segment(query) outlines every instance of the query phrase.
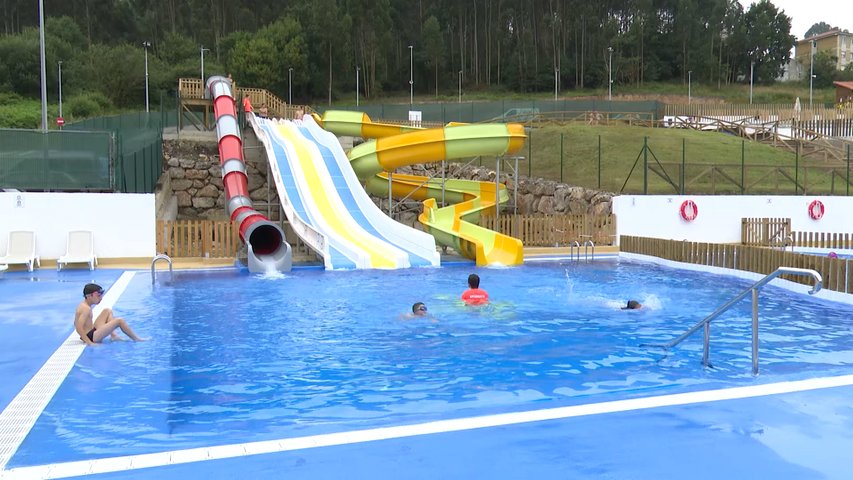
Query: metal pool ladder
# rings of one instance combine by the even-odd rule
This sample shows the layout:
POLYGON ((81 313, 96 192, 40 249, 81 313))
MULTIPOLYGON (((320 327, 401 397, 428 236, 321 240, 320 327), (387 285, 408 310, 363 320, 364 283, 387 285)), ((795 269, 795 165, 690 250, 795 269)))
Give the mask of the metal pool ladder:
POLYGON ((173 278, 173 264, 172 260, 168 255, 164 254, 157 254, 153 259, 151 263, 151 267, 152 286, 155 282, 155 265, 158 260, 165 260, 168 264, 169 268, 170 278, 173 278))
POLYGON ((592 240, 586 240, 582 246, 578 241, 573 241, 569 246, 570 260, 581 261, 581 247, 583 247, 584 260, 588 262, 589 261, 594 258, 595 250, 595 246, 592 240), (591 246, 591 252, 589 251, 591 246))
POLYGON ((816 294, 822 288, 822 277, 816 270, 787 267, 780 267, 775 271, 769 274, 723 305, 675 339, 665 344, 641 344, 641 346, 656 347, 668 349, 677 345, 694 333, 700 328, 704 327, 703 354, 703 366, 709 366, 710 322, 729 309, 748 294, 752 293, 752 375, 757 375, 759 371, 758 362, 758 347, 759 343, 758 332, 759 321, 758 316, 758 295, 761 288, 775 278, 782 274, 813 277, 815 281, 814 287, 807 293, 816 294))

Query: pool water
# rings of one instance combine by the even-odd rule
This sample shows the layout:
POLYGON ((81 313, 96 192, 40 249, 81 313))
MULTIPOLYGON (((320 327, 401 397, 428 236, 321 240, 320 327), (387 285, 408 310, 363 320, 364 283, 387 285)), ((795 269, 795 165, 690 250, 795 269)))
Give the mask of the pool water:
POLYGON ((761 376, 750 375, 751 303, 744 301, 712 323, 712 369, 701 366, 701 332, 669 352, 640 344, 667 342, 752 284, 747 280, 615 258, 587 263, 529 263, 521 267, 476 269, 493 302, 485 307, 465 307, 459 299, 473 266, 379 271, 299 271, 268 277, 229 271, 164 274, 153 287, 149 276, 138 273, 115 307, 149 343, 123 342, 86 350, 14 457, 9 466, 77 460, 290 437, 586 403, 840 373, 853 362, 853 308, 766 286, 761 295, 761 376), (418 300, 427 303, 431 317, 414 319, 407 315, 418 300), (641 310, 620 310, 630 298, 645 304, 641 310))

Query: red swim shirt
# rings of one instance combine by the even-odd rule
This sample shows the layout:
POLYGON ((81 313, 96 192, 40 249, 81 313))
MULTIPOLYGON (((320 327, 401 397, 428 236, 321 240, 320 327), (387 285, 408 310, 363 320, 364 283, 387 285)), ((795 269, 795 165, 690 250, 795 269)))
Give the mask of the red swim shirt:
POLYGON ((469 289, 464 292, 461 297, 464 302, 469 305, 478 305, 488 303, 489 299, 488 293, 484 290, 477 288, 475 289, 469 289))

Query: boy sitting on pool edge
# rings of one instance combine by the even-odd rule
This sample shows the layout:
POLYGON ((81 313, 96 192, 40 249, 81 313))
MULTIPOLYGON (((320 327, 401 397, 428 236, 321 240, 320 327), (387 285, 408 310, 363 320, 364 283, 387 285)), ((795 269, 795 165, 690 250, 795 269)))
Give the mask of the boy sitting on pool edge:
POLYGON ((90 283, 85 285, 83 290, 84 300, 76 307, 74 324, 76 332, 87 345, 95 345, 101 343, 109 334, 112 340, 120 339, 114 330, 119 329, 136 342, 145 340, 137 336, 124 319, 114 317, 110 308, 103 308, 97 319, 93 322, 93 306, 97 305, 103 300, 104 289, 96 284, 90 283))

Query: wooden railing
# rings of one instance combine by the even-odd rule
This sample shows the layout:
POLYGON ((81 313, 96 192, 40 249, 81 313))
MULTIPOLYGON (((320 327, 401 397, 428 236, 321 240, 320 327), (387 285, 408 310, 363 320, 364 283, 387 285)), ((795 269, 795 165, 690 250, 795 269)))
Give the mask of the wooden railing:
POLYGON ((767 120, 771 117, 782 119, 796 119, 801 120, 824 119, 853 118, 853 105, 844 105, 840 108, 810 107, 807 105, 802 106, 799 110, 795 108, 794 102, 786 104, 700 104, 696 103, 688 104, 667 104, 664 108, 664 114, 668 116, 684 116, 735 117, 749 117, 767 120))
MULTIPOLYGON (((620 251, 653 256, 679 262, 742 270, 766 275, 783 266, 797 268, 813 269, 820 273, 823 279, 823 288, 846 293, 853 291, 853 267, 846 259, 795 253, 787 250, 771 249, 755 246, 704 243, 629 236, 620 236, 620 251)), ((806 277, 783 275, 782 278, 799 283, 810 284, 810 279, 806 277)))
MULTIPOLYGON (((242 105, 241 101, 244 96, 248 96, 252 106, 257 111, 261 106, 266 105, 270 115, 283 118, 294 118, 301 113, 313 113, 314 111, 311 107, 300 105, 289 105, 282 99, 265 89, 240 87, 235 84, 233 94, 239 109, 242 105)), ((204 84, 200 78, 179 78, 178 93, 181 98, 190 99, 204 99, 204 84)))
POLYGON ((786 241, 794 242, 791 236, 791 218, 742 218, 741 237, 741 244, 755 246, 777 246, 784 245, 786 241))
POLYGON ((590 239, 597 245, 614 245, 616 224, 614 215, 581 215, 508 215, 481 217, 480 226, 520 239, 525 246, 565 246, 576 240, 581 244, 590 239))
POLYGON ((792 232, 793 245, 800 247, 826 248, 849 249, 853 248, 853 234, 849 233, 808 232, 792 232))
POLYGON ((791 231, 791 218, 742 218, 741 237, 741 243, 744 245, 770 247, 781 247, 785 246, 848 249, 853 248, 853 233, 811 232, 803 232, 791 231))
POLYGON ((172 257, 232 258, 236 256, 237 252, 241 245, 237 226, 232 221, 190 220, 183 220, 169 221, 157 220, 156 247, 158 253, 164 253, 172 257))

